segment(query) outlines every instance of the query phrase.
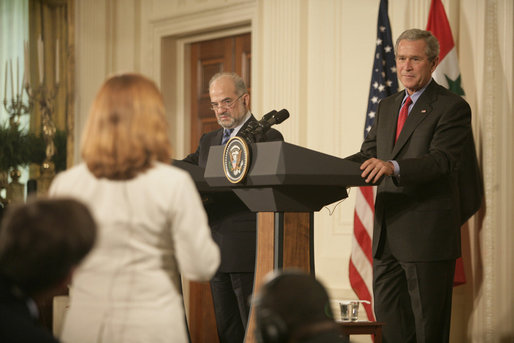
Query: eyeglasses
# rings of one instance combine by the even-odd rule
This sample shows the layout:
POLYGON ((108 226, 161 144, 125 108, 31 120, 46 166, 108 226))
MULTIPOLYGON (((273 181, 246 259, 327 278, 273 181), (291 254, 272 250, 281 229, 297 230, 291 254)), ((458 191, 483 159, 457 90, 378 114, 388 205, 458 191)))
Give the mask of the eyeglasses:
POLYGON ((246 94, 247 93, 243 93, 237 98, 233 100, 229 99, 225 99, 223 100, 219 103, 211 103, 211 105, 210 109, 214 111, 218 110, 222 108, 225 109, 232 108, 237 100, 239 100, 242 96, 246 94))

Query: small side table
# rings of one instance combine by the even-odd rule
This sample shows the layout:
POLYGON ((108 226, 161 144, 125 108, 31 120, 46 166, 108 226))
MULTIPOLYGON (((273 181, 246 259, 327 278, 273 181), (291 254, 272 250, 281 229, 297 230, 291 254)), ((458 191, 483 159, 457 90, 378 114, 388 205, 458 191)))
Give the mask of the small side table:
POLYGON ((380 322, 360 321, 353 321, 355 322, 347 321, 343 322, 342 320, 337 322, 340 327, 342 333, 347 337, 351 335, 362 334, 368 334, 373 335, 374 339, 374 343, 382 343, 382 327, 384 323, 380 322))

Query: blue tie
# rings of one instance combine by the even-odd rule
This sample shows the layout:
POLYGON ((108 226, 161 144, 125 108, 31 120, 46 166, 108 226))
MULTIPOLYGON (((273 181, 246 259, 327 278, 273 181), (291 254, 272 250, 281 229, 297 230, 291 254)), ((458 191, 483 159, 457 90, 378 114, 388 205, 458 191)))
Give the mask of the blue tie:
POLYGON ((226 142, 230 139, 231 133, 232 133, 234 129, 232 128, 230 129, 224 129, 224 131, 222 141, 222 145, 226 144, 226 142))

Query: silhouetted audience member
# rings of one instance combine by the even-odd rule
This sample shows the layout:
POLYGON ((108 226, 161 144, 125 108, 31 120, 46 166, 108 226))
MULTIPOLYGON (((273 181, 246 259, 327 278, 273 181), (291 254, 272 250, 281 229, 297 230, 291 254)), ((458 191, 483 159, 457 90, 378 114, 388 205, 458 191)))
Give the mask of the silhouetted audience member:
POLYGON ((256 327, 255 332, 258 343, 340 343, 349 342, 342 335, 333 317, 329 297, 323 285, 312 276, 297 270, 287 270, 270 274, 253 301, 255 308, 256 327))
POLYGON ((96 225, 88 209, 79 201, 63 198, 33 200, 27 204, 13 205, 8 208, 3 219, 0 231, 0 342, 36 342, 40 343, 58 342, 49 331, 39 325, 36 301, 51 294, 57 289, 61 289, 67 285, 75 268, 92 248, 96 237, 96 225))

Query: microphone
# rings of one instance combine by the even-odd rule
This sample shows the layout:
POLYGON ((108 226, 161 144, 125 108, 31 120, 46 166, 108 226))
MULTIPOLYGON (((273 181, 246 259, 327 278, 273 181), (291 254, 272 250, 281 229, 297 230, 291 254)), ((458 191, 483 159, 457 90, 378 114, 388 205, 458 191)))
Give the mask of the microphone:
MULTIPOLYGON (((249 144, 255 142, 254 132, 259 126, 259 122, 253 121, 252 121, 248 123, 248 124, 245 128, 245 129, 240 132, 239 135, 243 137, 249 144)), ((278 112, 274 110, 272 110, 263 116, 264 117, 260 120, 263 120, 266 118, 267 121, 274 114, 278 112)))
POLYGON ((283 109, 278 112, 274 111, 273 112, 275 113, 269 112, 268 114, 264 115, 262 119, 258 122, 258 127, 256 128, 254 133, 258 134, 262 134, 266 132, 273 125, 282 123, 285 120, 290 116, 289 112, 285 109, 283 109))
POLYGON ((255 138, 255 141, 260 141, 260 138, 269 130, 272 125, 279 124, 285 120, 289 117, 289 112, 285 109, 283 109, 278 112, 271 113, 271 112, 264 116, 261 120, 257 122, 257 126, 252 133, 254 137, 259 137, 259 139, 255 138))
POLYGON ((267 121, 274 115, 278 113, 276 110, 273 110, 264 115, 263 116, 260 121, 267 121))
POLYGON ((275 110, 273 110, 264 115, 259 121, 249 123, 245 129, 240 134, 248 143, 252 143, 260 141, 263 135, 269 130, 272 125, 279 124, 285 120, 289 117, 289 112, 285 109, 283 109, 278 112, 275 110))

